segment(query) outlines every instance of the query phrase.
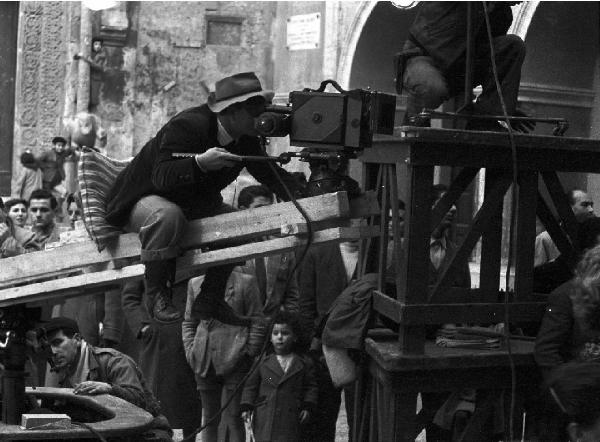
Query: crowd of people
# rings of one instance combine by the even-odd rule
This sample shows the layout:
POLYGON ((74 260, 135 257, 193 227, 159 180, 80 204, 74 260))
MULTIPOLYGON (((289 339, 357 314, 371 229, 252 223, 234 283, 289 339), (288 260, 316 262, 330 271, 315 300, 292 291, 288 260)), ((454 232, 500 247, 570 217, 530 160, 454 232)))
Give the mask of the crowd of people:
MULTIPOLYGON (((120 290, 75 298, 51 306, 31 348, 43 350, 36 340, 43 339, 51 353, 41 361, 34 384, 72 387, 76 394, 114 394, 150 412, 154 418, 151 439, 171 440, 173 428, 182 429, 184 438, 192 438, 199 429, 203 441, 334 441, 343 394, 349 426, 352 430, 354 395, 352 383, 341 389, 333 380, 327 362, 326 317, 334 309, 369 309, 369 303, 354 302, 372 285, 359 279, 358 248, 355 242, 310 247, 301 262, 293 252, 208 268, 202 276, 178 279, 176 261, 187 245, 182 243, 188 221, 310 195, 310 189, 336 190, 336 173, 308 187, 283 168, 266 162, 245 161, 244 157, 266 155, 254 123, 274 97, 251 71, 218 80, 206 103, 183 111, 168 121, 119 174, 107 197, 106 221, 125 232, 139 233, 144 280, 125 283, 120 290), (244 166, 258 183, 240 190, 236 209, 223 203, 221 191, 238 177, 244 166)), ((567 195, 579 226, 578 257, 562 257, 546 233, 536 240, 536 281, 550 295, 544 320, 532 328, 537 335, 535 356, 545 380, 540 397, 555 418, 552 425, 541 425, 545 440, 598 440, 600 403, 588 393, 599 391, 600 325, 600 227, 589 196, 579 189, 567 195)), ((0 216, 0 250, 2 258, 44 249, 85 236, 72 234, 85 228, 79 218, 83 209, 80 199, 61 188, 66 140, 56 137, 53 150, 39 158, 25 151, 20 159, 23 166, 14 198, 5 203, 0 216)), ((424 2, 399 59, 397 87, 408 91, 407 123, 425 107, 434 107, 464 91, 465 35, 456 35, 465 20, 460 2, 424 2), (434 34, 427 31, 438 16, 452 19, 456 26, 445 26, 434 34)), ((476 40, 473 81, 484 88, 472 105, 472 113, 499 115, 502 100, 509 115, 521 115, 516 106, 524 46, 520 38, 506 34, 512 20, 509 3, 496 3, 487 11, 475 11, 473 29, 476 40), (485 63, 491 53, 482 13, 489 14, 502 91, 497 90, 485 63)), ((468 390, 452 393, 468 406, 450 407, 447 393, 422 393, 421 398, 428 440, 458 440, 461 436, 460 424, 475 411, 478 391, 468 390)), ((453 205, 430 235, 429 283, 434 284, 442 277, 456 249, 451 233, 457 209, 453 205)), ((453 287, 471 288, 471 277, 467 262, 454 273, 453 287)), ((388 260, 393 265, 402 244, 402 230, 395 228, 388 260)), ((475 120, 470 129, 503 130, 495 121, 475 120)), ((433 207, 449 189, 441 184, 431 188, 430 202, 433 207)), ((335 330, 338 334, 361 335, 362 331, 343 328, 335 330)), ((435 338, 437 326, 427 330, 427 338, 435 338)), ((532 129, 515 122, 516 131, 532 129)), ((33 366, 38 353, 31 354, 33 366)))

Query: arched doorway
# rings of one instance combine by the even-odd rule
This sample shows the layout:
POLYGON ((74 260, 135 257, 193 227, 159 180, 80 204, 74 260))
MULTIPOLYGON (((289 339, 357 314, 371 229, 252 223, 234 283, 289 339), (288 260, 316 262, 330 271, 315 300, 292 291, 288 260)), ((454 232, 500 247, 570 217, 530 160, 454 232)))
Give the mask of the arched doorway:
MULTIPOLYGON (((572 125, 566 135, 581 137, 600 137, 600 74, 598 22, 600 13, 597 2, 533 2, 524 2, 513 8, 514 21, 511 31, 525 39, 528 53, 523 67, 519 100, 522 106, 533 115, 561 117, 567 118, 572 125)), ((395 93, 393 62, 393 55, 400 50, 408 34, 408 29, 418 9, 398 9, 388 2, 379 2, 370 8, 364 5, 358 8, 354 22, 361 24, 362 28, 353 30, 351 44, 356 41, 355 48, 344 49, 351 57, 341 57, 346 66, 340 66, 339 72, 346 73, 349 88, 368 88, 395 93)), ((566 189, 577 187, 587 189, 598 206, 600 202, 600 176, 580 174, 562 174, 561 179, 566 189)), ((470 218, 469 207, 478 206, 480 198, 476 188, 475 196, 463 198, 458 211, 463 213, 465 221, 470 218)), ((405 99, 399 96, 396 115, 396 126, 401 121, 405 108, 405 99)), ((539 125, 536 134, 550 134, 552 126, 539 125)), ((401 186, 399 191, 400 197, 404 194, 401 186)), ((353 175, 359 172, 354 168, 353 175)))

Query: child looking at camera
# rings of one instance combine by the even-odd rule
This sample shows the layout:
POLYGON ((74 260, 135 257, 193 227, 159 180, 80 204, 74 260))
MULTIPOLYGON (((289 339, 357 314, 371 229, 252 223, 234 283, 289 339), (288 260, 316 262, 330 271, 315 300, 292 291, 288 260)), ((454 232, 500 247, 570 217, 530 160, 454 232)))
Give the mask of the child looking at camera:
POLYGON ((300 331, 298 318, 288 312, 280 312, 274 317, 270 335, 272 351, 267 354, 247 380, 243 391, 241 403, 242 416, 247 423, 251 422, 256 442, 266 441, 277 442, 291 442, 300 440, 301 425, 309 422, 311 411, 316 406, 318 389, 311 360, 297 352, 300 331))

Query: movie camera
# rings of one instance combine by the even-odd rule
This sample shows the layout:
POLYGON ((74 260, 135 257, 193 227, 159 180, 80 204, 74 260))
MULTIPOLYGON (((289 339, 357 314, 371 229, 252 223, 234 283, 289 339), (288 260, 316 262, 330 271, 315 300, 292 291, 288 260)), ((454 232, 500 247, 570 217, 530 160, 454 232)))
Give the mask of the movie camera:
POLYGON ((289 95, 289 106, 267 106, 267 111, 257 118, 255 127, 263 137, 280 137, 289 136, 291 145, 305 147, 315 151, 336 151, 340 149, 354 151, 371 147, 374 134, 392 134, 394 129, 394 121, 396 102, 395 95, 360 89, 345 91, 333 80, 324 80, 317 90, 307 89, 300 91, 292 91, 289 95), (339 93, 323 92, 328 84, 332 85, 339 93))

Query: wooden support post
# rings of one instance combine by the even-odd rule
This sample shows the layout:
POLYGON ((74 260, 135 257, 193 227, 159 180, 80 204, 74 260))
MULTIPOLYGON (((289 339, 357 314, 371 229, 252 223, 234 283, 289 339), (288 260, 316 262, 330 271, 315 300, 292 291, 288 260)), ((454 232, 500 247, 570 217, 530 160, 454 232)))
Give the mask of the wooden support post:
POLYGON ((534 171, 519 171, 519 185, 516 224, 516 240, 515 247, 516 251, 515 270, 515 295, 516 299, 523 300, 529 297, 533 292, 533 266, 535 249, 531 246, 535 243, 536 225, 536 206, 538 190, 538 173, 534 171))
MULTIPOLYGON (((433 166, 416 166, 409 164, 409 183, 405 230, 404 258, 401 265, 400 284, 397 288, 397 297, 401 302, 418 304, 426 302, 429 277, 429 265, 430 261, 429 248, 431 209, 431 205, 429 197, 433 180, 433 166)), ((421 326, 400 327, 399 336, 400 348, 409 353, 423 354, 426 330, 421 326)))
POLYGON ((383 169, 382 174, 381 200, 380 217, 380 229, 378 253, 378 289, 383 290, 385 286, 386 263, 387 259, 388 229, 389 199, 389 175, 390 165, 382 165, 381 168, 383 169))
MULTIPOLYGON (((480 286, 482 294, 481 302, 493 302, 497 301, 500 284, 502 225, 503 200, 499 199, 495 207, 491 207, 492 214, 488 227, 482 234, 480 273, 480 286)), ((485 191, 484 198, 486 198, 497 181, 503 175, 502 171, 495 169, 487 169, 485 177, 485 191)))

